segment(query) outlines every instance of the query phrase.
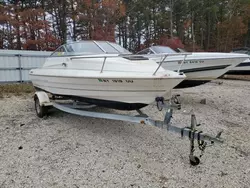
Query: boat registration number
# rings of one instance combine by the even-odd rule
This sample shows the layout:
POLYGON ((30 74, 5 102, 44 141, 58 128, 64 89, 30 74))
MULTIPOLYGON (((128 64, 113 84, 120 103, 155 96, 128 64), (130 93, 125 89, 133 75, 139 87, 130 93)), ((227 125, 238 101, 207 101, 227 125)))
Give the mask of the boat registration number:
POLYGON ((103 82, 106 83, 104 82, 109 83, 132 83, 135 81, 131 80, 125 80, 111 79, 113 80, 107 79, 98 79, 99 82, 103 82))
MULTIPOLYGON (((200 63, 204 63, 204 61, 201 61, 197 60, 199 61, 194 60, 192 61, 184 61, 184 64, 193 64, 200 63)), ((182 64, 183 61, 178 61, 178 64, 182 64)))

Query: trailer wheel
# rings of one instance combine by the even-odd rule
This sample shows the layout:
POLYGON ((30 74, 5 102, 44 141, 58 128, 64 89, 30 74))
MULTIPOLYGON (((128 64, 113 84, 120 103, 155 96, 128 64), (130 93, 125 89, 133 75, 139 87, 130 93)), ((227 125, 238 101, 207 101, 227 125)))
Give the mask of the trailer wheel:
POLYGON ((36 113, 39 118, 43 118, 46 114, 47 116, 48 108, 45 106, 41 106, 39 100, 37 96, 35 96, 34 99, 35 103, 35 107, 36 113))
POLYGON ((192 166, 196 166, 200 164, 200 159, 198 157, 194 156, 193 155, 193 159, 190 158, 190 163, 192 166))

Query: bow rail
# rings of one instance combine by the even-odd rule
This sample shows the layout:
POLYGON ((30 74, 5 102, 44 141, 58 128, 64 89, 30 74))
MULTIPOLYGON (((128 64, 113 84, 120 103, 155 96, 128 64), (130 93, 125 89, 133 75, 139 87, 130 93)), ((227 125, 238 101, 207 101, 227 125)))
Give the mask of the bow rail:
MULTIPOLYGON (((109 58, 115 58, 120 57, 124 58, 133 57, 148 57, 144 55, 122 55, 116 54, 118 55, 111 54, 109 55, 85 55, 72 57, 68 58, 71 60, 82 59, 90 59, 103 58, 102 69, 101 67, 100 73, 104 73, 103 72, 106 62, 106 60, 109 58)), ((150 54, 150 57, 162 57, 162 59, 159 63, 159 65, 155 71, 154 71, 153 75, 154 77, 164 62, 175 62, 176 60, 167 59, 167 57, 176 56, 184 56, 179 68, 177 72, 179 73, 181 69, 181 68, 185 61, 188 55, 190 55, 193 53, 181 53, 175 54, 164 53, 160 54, 150 54)))

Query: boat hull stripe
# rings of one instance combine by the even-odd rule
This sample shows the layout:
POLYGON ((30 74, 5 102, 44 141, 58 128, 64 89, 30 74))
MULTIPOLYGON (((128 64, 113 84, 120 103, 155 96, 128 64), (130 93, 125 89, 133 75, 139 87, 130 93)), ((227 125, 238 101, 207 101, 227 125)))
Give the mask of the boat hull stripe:
POLYGON ((181 69, 180 72, 188 73, 195 72, 207 71, 216 70, 224 69, 232 65, 219 65, 221 66, 216 66, 204 67, 189 69, 181 69))

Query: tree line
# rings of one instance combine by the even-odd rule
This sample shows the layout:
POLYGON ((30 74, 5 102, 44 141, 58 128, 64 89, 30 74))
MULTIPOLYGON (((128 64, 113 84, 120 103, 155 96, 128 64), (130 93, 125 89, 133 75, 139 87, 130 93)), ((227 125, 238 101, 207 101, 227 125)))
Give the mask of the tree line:
POLYGON ((229 51, 233 48, 250 45, 250 0, 152 0, 45 0, 0 0, 0 49, 52 50, 56 48, 61 44, 65 43, 70 40, 76 41, 89 39, 96 40, 101 40, 116 41, 130 51, 135 52, 149 46, 154 44, 167 45, 173 48, 185 48, 190 51, 229 51))

